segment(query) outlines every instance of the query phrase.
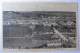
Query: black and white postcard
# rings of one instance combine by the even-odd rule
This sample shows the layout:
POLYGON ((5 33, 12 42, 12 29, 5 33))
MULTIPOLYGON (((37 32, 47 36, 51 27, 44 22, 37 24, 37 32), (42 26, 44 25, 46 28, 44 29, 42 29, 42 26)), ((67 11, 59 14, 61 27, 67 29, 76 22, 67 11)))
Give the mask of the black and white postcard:
POLYGON ((14 51, 27 52, 40 52, 45 51, 43 52, 50 51, 63 51, 78 50, 78 29, 77 25, 78 27, 77 18, 78 20, 77 14, 78 16, 77 11, 77 3, 75 2, 4 2, 2 6, 3 20, 3 51, 12 51, 16 52, 14 51))

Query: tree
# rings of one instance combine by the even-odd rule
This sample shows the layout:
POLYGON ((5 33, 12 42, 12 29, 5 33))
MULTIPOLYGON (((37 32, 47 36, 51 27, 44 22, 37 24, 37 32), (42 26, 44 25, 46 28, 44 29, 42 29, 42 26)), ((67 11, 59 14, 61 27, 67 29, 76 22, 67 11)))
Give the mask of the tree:
POLYGON ((44 32, 45 28, 44 29, 44 25, 40 24, 42 25, 36 25, 35 28, 36 33, 44 32))
POLYGON ((54 34, 54 26, 52 24, 49 29, 49 32, 53 32, 54 34))

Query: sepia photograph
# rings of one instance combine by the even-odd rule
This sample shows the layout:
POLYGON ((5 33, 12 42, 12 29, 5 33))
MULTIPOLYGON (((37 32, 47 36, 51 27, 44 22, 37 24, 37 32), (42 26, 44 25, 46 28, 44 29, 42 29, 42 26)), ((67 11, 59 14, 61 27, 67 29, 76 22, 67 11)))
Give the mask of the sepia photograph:
POLYGON ((58 49, 66 50, 64 49, 71 50, 77 50, 78 48, 78 37, 77 22, 77 4, 76 2, 72 3, 66 2, 32 2, 26 3, 28 2, 24 2, 22 3, 3 3, 3 12, 2 10, 3 14, 3 50, 7 51, 7 49, 12 50, 16 51, 15 50, 17 49, 22 51, 23 50, 31 50, 29 51, 34 50, 34 51, 38 49, 40 50, 40 51, 45 49, 46 50, 60 50, 58 49))

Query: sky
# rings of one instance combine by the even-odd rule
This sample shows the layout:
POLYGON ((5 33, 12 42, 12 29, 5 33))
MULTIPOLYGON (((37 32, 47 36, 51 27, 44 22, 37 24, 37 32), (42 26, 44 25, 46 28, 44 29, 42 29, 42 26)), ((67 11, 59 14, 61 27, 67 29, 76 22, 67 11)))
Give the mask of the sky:
POLYGON ((67 2, 69 3, 63 2, 5 2, 1 5, 3 5, 2 9, 4 10, 2 11, 65 11, 76 12, 77 10, 77 2, 73 3, 67 2))

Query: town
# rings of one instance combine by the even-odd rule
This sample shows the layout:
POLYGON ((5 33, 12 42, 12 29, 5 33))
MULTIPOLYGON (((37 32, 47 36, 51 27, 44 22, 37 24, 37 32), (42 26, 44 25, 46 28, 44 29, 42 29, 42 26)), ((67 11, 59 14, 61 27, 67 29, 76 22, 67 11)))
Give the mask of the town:
POLYGON ((15 49, 13 48, 22 49, 26 49, 41 48, 75 48, 76 46, 76 13, 74 12, 58 12, 50 11, 52 12, 42 11, 37 11, 25 12, 9 11, 4 11, 3 14, 3 48, 10 48, 15 49))

